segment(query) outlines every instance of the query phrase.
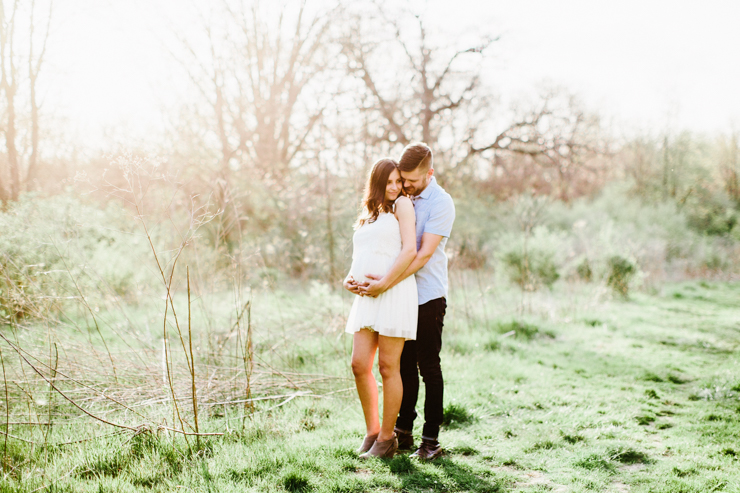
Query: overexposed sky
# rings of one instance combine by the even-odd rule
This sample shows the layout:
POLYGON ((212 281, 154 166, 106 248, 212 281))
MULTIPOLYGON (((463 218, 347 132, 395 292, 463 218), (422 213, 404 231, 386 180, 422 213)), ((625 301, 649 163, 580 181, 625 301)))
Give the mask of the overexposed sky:
MULTIPOLYGON (((736 0, 620 0, 515 0, 432 0, 412 3, 442 33, 463 33, 470 30, 502 37, 491 49, 493 60, 486 73, 505 102, 532 95, 543 83, 561 85, 580 95, 589 107, 600 112, 622 132, 638 130, 687 129, 702 132, 720 132, 740 127, 740 28, 740 2, 736 0)), ((161 109, 175 105, 187 84, 162 44, 172 27, 186 30, 190 12, 180 0, 58 0, 55 4, 55 23, 42 82, 44 109, 64 117, 75 134, 84 138, 92 146, 104 146, 114 140, 118 143, 148 139, 164 126, 161 109)))

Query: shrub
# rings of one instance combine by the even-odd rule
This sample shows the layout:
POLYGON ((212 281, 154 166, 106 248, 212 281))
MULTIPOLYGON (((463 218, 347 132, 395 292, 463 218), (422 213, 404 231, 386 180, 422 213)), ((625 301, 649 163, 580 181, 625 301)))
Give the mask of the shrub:
POLYGON ((607 281, 607 285, 613 289, 618 294, 626 298, 628 296, 629 288, 629 282, 636 272, 636 267, 631 261, 620 256, 612 256, 608 261, 608 265, 609 273, 607 281))
POLYGON ((587 282, 591 282, 593 278, 593 274, 589 260, 585 258, 576 266, 576 272, 579 278, 587 282))
POLYGON ((484 247, 483 238, 463 237, 455 251, 451 252, 451 267, 476 270, 485 267, 487 260, 487 256, 484 247))
POLYGON ((534 291, 543 286, 550 288, 560 277, 552 255, 548 252, 536 250, 525 251, 512 251, 505 254, 503 260, 511 281, 518 285, 523 291, 534 291))
POLYGON ((45 316, 59 308, 63 299, 77 299, 91 292, 102 292, 115 296, 126 296, 150 274, 137 261, 137 257, 149 258, 148 245, 140 236, 132 233, 120 208, 113 205, 105 209, 84 204, 75 197, 65 195, 44 199, 26 195, 0 214, 0 290, 0 322, 45 316))

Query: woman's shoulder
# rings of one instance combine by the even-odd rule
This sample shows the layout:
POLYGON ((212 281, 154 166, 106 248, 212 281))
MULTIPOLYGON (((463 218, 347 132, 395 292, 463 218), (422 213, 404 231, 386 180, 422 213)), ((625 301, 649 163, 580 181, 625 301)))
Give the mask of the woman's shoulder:
POLYGON ((402 208, 406 208, 410 207, 413 208, 413 204, 411 200, 406 196, 400 196, 396 199, 395 203, 395 207, 397 208, 401 207, 402 208))
POLYGON ((412 202, 409 198, 405 196, 401 196, 396 199, 394 206, 394 211, 396 218, 400 221, 403 217, 407 218, 413 222, 415 215, 414 207, 412 202))

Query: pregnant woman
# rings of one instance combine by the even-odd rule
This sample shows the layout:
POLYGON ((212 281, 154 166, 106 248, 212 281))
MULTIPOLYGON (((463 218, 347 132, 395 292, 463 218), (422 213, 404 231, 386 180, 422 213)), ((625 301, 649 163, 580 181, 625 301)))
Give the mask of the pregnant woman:
POLYGON ((394 160, 386 158, 378 160, 373 166, 366 186, 361 212, 356 223, 353 239, 353 258, 351 268, 343 286, 358 296, 354 299, 345 331, 353 334, 352 368, 366 423, 366 436, 358 451, 362 458, 377 457, 392 457, 399 446, 394 427, 401 403, 403 391, 400 373, 400 359, 405 340, 415 340, 418 314, 418 302, 415 276, 410 276, 376 298, 361 295, 358 289, 368 281, 367 274, 377 274, 382 276, 380 281, 384 287, 389 286, 402 274, 416 255, 415 216, 413 204, 403 193, 400 173, 394 160), (376 350, 379 354, 379 369, 383 384, 383 419, 380 425, 378 406, 378 389, 372 370, 376 350))

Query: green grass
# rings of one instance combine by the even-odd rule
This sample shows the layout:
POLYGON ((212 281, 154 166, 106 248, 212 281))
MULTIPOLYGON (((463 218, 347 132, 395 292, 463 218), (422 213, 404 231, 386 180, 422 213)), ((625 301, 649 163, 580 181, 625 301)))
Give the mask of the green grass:
MULTIPOLYGON (((226 432, 223 437, 204 440, 199 448, 167 433, 111 436, 79 444, 43 448, 10 439, 7 452, 2 454, 5 470, 0 481, 0 492, 29 492, 47 485, 46 491, 92 492, 185 491, 212 492, 573 492, 685 492, 740 491, 740 365, 740 284, 708 282, 672 284, 656 294, 631 293, 629 300, 601 300, 589 284, 561 286, 522 300, 516 289, 503 288, 464 292, 456 279, 446 321, 442 361, 446 384, 445 426, 439 438, 448 454, 434 463, 420 463, 400 455, 391 460, 360 461, 353 451, 362 439, 363 421, 348 367, 350 340, 341 333, 350 295, 327 292, 315 286, 308 290, 257 294, 254 315, 258 359, 294 375, 328 375, 336 378, 305 383, 300 389, 314 391, 277 406, 283 401, 261 401, 247 420, 238 419, 244 408, 220 407, 205 414, 202 429, 226 432)), ((51 434, 54 443, 113 431, 85 420, 56 426, 51 434)), ((13 427, 11 433, 40 441, 42 430, 13 427)), ((419 419, 415 431, 418 438, 422 423, 419 419)))

